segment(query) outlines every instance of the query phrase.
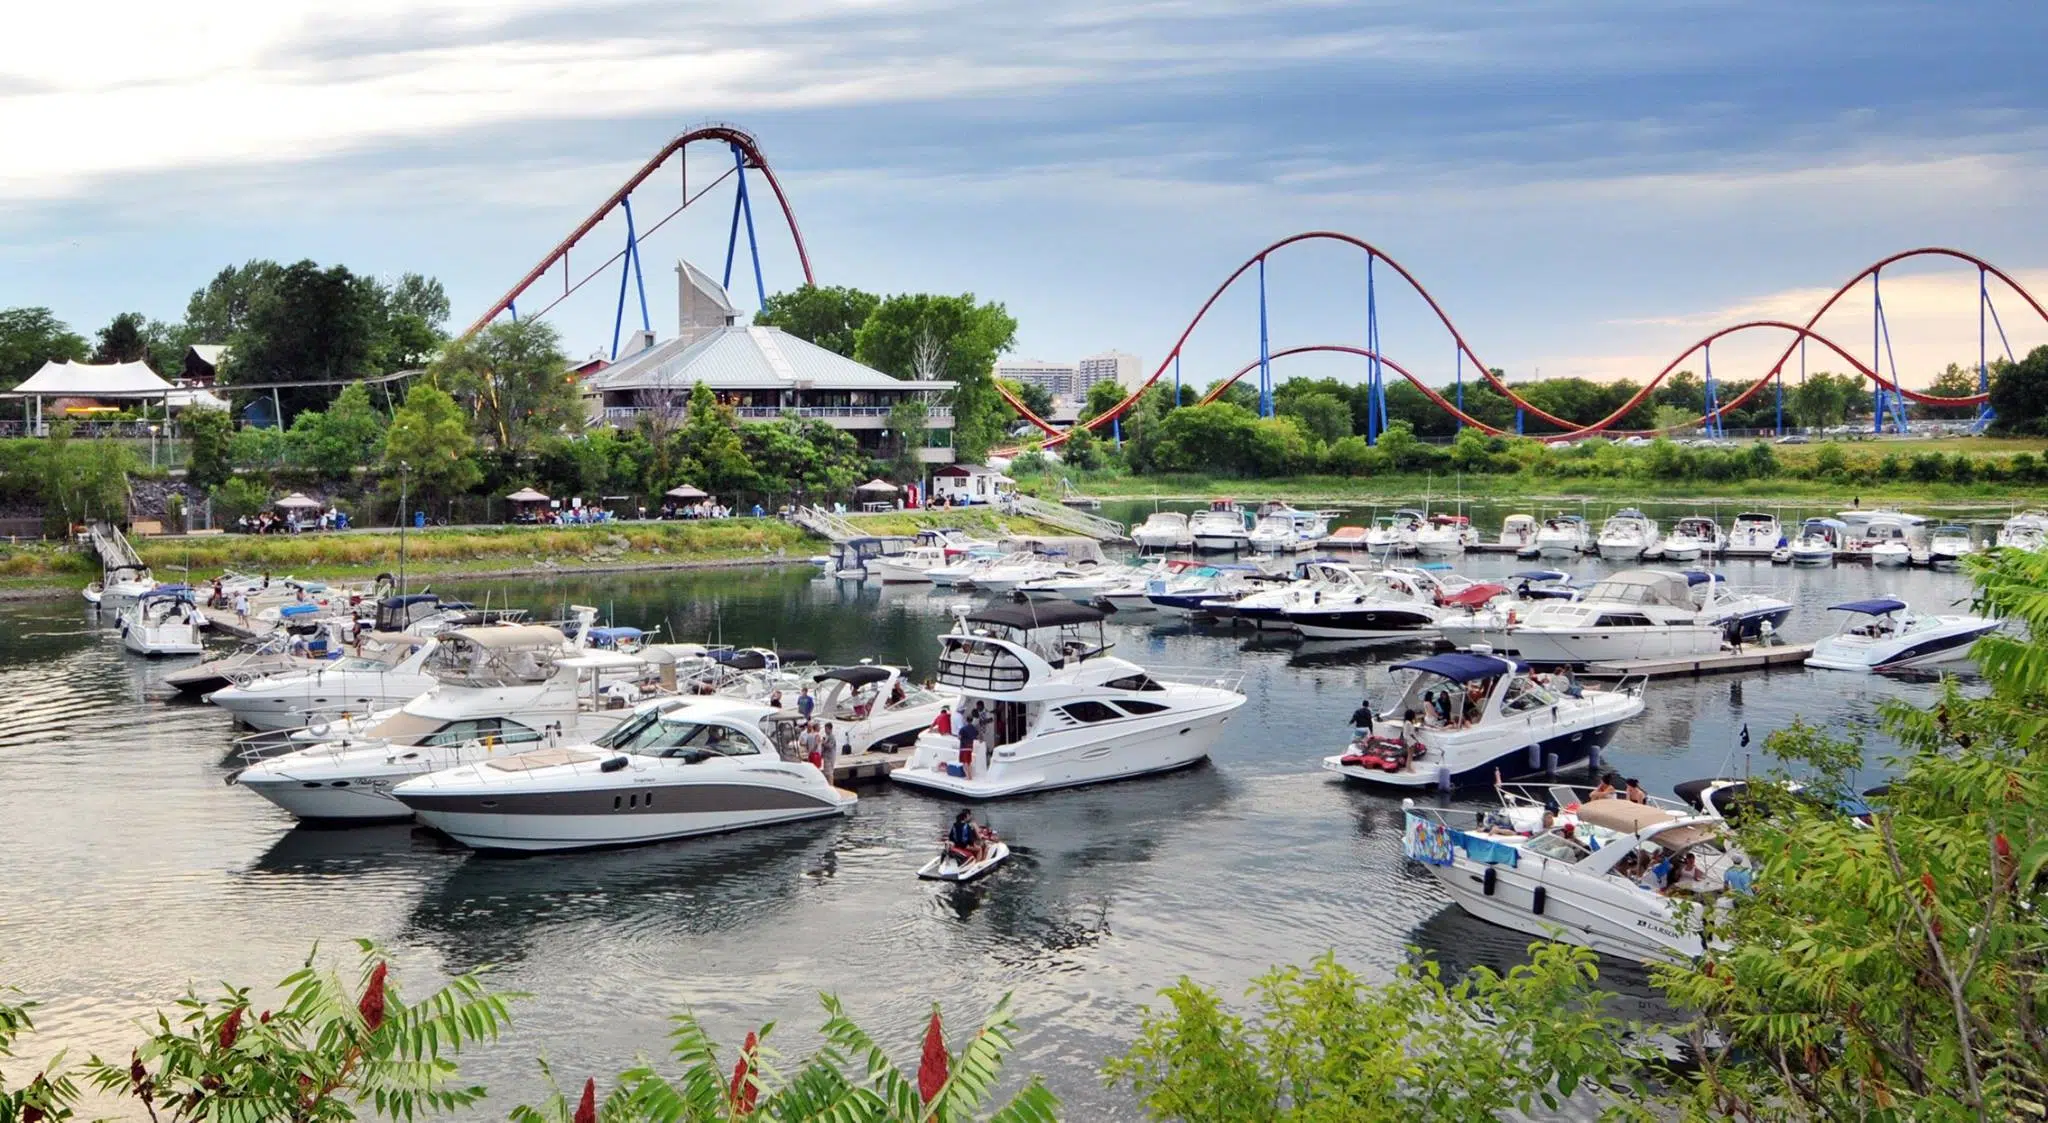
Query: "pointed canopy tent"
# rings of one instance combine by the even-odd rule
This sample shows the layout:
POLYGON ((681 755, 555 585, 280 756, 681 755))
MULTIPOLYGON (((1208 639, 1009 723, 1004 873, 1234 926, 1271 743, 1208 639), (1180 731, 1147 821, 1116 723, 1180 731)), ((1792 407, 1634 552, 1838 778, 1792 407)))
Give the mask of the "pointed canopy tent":
POLYGON ((854 490, 860 492, 895 493, 900 489, 896 486, 880 478, 876 478, 857 486, 854 490))
POLYGON ((685 484, 669 490, 665 493, 668 497, 685 500, 702 500, 710 497, 709 493, 690 485, 685 484))
POLYGON ((295 492, 275 502, 274 506, 286 509, 318 509, 324 506, 321 502, 310 498, 301 493, 295 492))
POLYGON ((508 501, 516 503, 529 503, 548 502, 551 498, 531 487, 526 487, 505 497, 508 501))
POLYGON ((45 398, 66 398, 166 399, 174 387, 154 372, 143 362, 100 364, 48 361, 36 373, 13 389, 8 396, 35 400, 35 429, 40 432, 42 423, 42 403, 45 398))

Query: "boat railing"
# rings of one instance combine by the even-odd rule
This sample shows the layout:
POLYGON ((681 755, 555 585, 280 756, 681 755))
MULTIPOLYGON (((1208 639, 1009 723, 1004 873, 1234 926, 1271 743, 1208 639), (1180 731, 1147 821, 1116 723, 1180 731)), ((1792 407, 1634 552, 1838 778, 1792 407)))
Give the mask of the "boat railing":
POLYGON ((1148 676, 1158 682, 1176 685, 1214 688, 1242 694, 1242 683, 1246 673, 1240 669, 1217 667, 1148 667, 1144 670, 1148 676))

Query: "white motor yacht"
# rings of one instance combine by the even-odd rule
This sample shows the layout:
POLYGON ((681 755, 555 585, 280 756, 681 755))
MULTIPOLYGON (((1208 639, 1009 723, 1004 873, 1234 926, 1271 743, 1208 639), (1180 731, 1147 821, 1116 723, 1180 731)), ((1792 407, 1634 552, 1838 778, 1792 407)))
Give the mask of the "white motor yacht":
POLYGON ((1134 567, 1123 572, 1120 581, 1101 590, 1092 603, 1106 606, 1116 612, 1151 612, 1154 608, 1149 598, 1153 593, 1163 591, 1169 578, 1185 570, 1198 567, 1199 563, 1187 560, 1171 561, 1163 559, 1150 565, 1134 567))
POLYGON ((932 583, 929 571, 947 564, 948 554, 944 547, 935 545, 914 547, 899 554, 878 556, 870 559, 865 563, 867 575, 878 579, 885 584, 907 584, 932 583))
POLYGON ((1579 761, 1610 742, 1619 724, 1643 712, 1643 679, 1630 680, 1611 690, 1584 688, 1564 675, 1532 675, 1528 665, 1480 647, 1398 663, 1390 669, 1415 672, 1396 704, 1376 713, 1373 729, 1339 754, 1324 758, 1324 768, 1347 778, 1410 787, 1492 780, 1495 775, 1529 774, 1579 761))
POLYGON ((1976 546, 1968 527, 1950 524, 1937 527, 1933 532, 1928 545, 1929 558, 1935 566, 1953 567, 1966 557, 1976 552, 1976 546))
POLYGON ((1807 667, 1864 672, 1880 672, 1933 665, 1965 658, 1976 640, 2002 627, 1999 620, 1969 615, 1936 615, 1916 613, 1904 602, 1894 598, 1878 598, 1834 604, 1830 610, 1845 613, 1837 632, 1816 642, 1807 667))
POLYGON ((1156 511, 1147 517, 1145 521, 1131 530, 1130 535, 1133 542, 1141 551, 1182 551, 1194 549, 1195 543, 1188 515, 1182 512, 1156 511))
POLYGON ((816 685, 812 721, 832 723, 834 740, 849 754, 897 748, 914 743, 917 735, 932 725, 939 713, 955 703, 954 695, 924 689, 910 678, 906 668, 870 662, 818 672, 813 678, 816 685))
POLYGON ((1352 639, 1417 638, 1430 634, 1446 613, 1437 603, 1438 587, 1433 579, 1417 570, 1364 571, 1346 570, 1326 584, 1313 584, 1296 590, 1287 600, 1282 615, 1308 639, 1352 639))
POLYGON ((1704 556, 1711 558, 1720 555, 1725 545, 1725 539, 1718 525, 1713 519, 1702 516, 1687 516, 1677 521, 1671 534, 1662 541, 1662 554, 1665 559, 1675 561, 1692 561, 1704 556))
POLYGON ((1226 600, 1234 601, 1255 591, 1251 577, 1256 571, 1250 568, 1203 565, 1181 570, 1171 578, 1155 580, 1146 598, 1153 609, 1167 615, 1185 617, 1214 615, 1217 603, 1226 600))
POLYGON ((2005 548, 2028 550, 2041 550, 2048 547, 2048 512, 2037 510, 2028 510, 2012 516, 1998 529, 1994 545, 2005 548))
POLYGON ((1590 552, 1594 546, 1590 530, 1584 518, 1574 515, 1559 515, 1545 520, 1536 537, 1536 548, 1541 557, 1575 557, 1590 552))
POLYGON ((943 635, 936 682, 961 694, 960 709, 948 716, 949 732, 934 730, 921 736, 908 763, 891 774, 894 781, 949 796, 988 799, 1127 778, 1184 767, 1204 759, 1244 699, 1235 672, 1170 673, 1148 669, 1109 654, 1100 612, 1080 605, 1003 605, 962 616, 954 630, 943 635), (975 709, 983 711, 982 736, 965 762, 957 731, 975 709))
POLYGON ((93 606, 117 610, 126 606, 158 585, 147 566, 115 565, 104 569, 101 579, 88 585, 83 592, 84 599, 93 606))
POLYGON ((1043 600, 1070 600, 1076 603, 1090 604, 1107 591, 1121 587, 1129 578, 1123 567, 1081 570, 1060 566, 1044 577, 1019 584, 1013 591, 1028 598, 1043 600))
POLYGON ((160 681, 186 695, 197 697, 220 689, 236 682, 312 669, 340 656, 346 647, 344 636, 348 622, 340 618, 330 618, 308 634, 279 630, 233 653, 179 669, 164 675, 160 681))
POLYGON ((308 670, 256 679, 226 687, 207 696, 209 701, 229 711, 237 720, 258 730, 283 730, 303 727, 320 714, 359 713, 399 706, 433 687, 435 681, 422 668, 436 641, 401 633, 363 633, 359 653, 308 670))
POLYGON ((1532 514, 1511 514, 1505 518, 1497 542, 1499 546, 1519 550, 1536 547, 1540 526, 1532 514))
POLYGON ((1248 536, 1248 545, 1254 550, 1267 553, 1291 553, 1307 549, 1328 534, 1328 516, 1319 512, 1300 511, 1280 503, 1263 515, 1248 536))
POLYGON ((1249 548, 1249 533, 1245 513, 1238 508, 1232 499, 1212 500, 1208 509, 1190 516, 1189 527, 1195 550, 1205 552, 1236 552, 1249 548))
POLYGON ((304 821, 355 822, 410 818, 412 811, 392 798, 391 789, 406 780, 440 770, 547 747, 587 744, 626 719, 647 685, 650 664, 634 655, 568 649, 555 629, 535 627, 460 629, 443 635, 427 666, 437 685, 379 720, 324 742, 254 761, 232 779, 304 821))
POLYGON ((1366 534, 1364 544, 1369 551, 1381 554, 1404 554, 1416 552, 1418 536, 1426 521, 1422 512, 1412 509, 1398 509, 1394 515, 1378 517, 1366 534))
POLYGON ((1463 555, 1468 546, 1478 544, 1478 533, 1466 516, 1438 514, 1432 517, 1426 525, 1417 532, 1415 539, 1415 552, 1426 557, 1447 557, 1463 555))
POLYGON ((119 636, 124 647, 133 652, 151 657, 196 655, 204 651, 201 630, 208 622, 193 600, 189 587, 182 585, 158 586, 123 606, 118 618, 119 636))
POLYGON ((970 581, 973 574, 1008 555, 1005 550, 992 546, 983 546, 970 549, 959 557, 950 557, 944 564, 938 565, 924 571, 924 577, 934 585, 943 588, 952 587, 970 581))
POLYGON ((1746 512, 1737 515, 1725 543, 1724 551, 1727 557, 1769 557, 1780 545, 1786 545, 1783 530, 1777 517, 1768 513, 1746 512))
POLYGON ((1595 583, 1576 601, 1559 600, 1533 606, 1511 623, 1465 629, 1461 639, 1516 653, 1527 661, 1540 664, 1574 664, 1692 657, 1720 652, 1724 629, 1702 621, 1686 575, 1666 569, 1625 570, 1595 583))
POLYGON ((1614 561, 1633 561, 1638 559, 1652 546, 1660 542, 1657 524, 1640 511, 1632 508, 1625 508, 1610 517, 1603 525, 1596 542, 1598 552, 1603 559, 1614 561))
POLYGON ((1404 851, 1425 866, 1458 905, 1477 918, 1535 937, 1559 940, 1632 961, 1688 962, 1707 951, 1705 911, 1725 907, 1729 890, 1748 886, 1755 872, 1724 838, 1722 823, 1714 817, 1689 815, 1656 805, 1611 798, 1580 802, 1554 816, 1553 825, 1530 836, 1515 828, 1501 813, 1425 808, 1405 799, 1404 851))
POLYGON ((1286 619, 1286 610, 1292 600, 1318 588, 1333 591, 1353 587, 1358 580, 1348 563, 1326 559, 1310 559, 1296 563, 1290 573, 1266 578, 1256 590, 1237 598, 1219 601, 1210 607, 1219 618, 1249 623, 1258 628, 1292 628, 1292 623, 1286 619))
POLYGON ((1846 539, 1848 528, 1841 520, 1825 518, 1810 518, 1803 523, 1799 534, 1789 545, 1789 560, 1797 566, 1823 566, 1833 564, 1846 539))
POLYGON ((1912 549, 1903 541, 1892 540, 1876 542, 1868 547, 1867 554, 1872 564, 1879 567, 1892 568, 1907 566, 1914 561, 1912 549))
POLYGON ((644 709, 589 745, 547 749, 462 766, 405 781, 391 791, 425 823, 475 850, 528 852, 624 846, 851 813, 858 797, 836 786, 808 761, 793 759, 800 720, 794 712, 731 699, 706 699, 693 705, 644 709))

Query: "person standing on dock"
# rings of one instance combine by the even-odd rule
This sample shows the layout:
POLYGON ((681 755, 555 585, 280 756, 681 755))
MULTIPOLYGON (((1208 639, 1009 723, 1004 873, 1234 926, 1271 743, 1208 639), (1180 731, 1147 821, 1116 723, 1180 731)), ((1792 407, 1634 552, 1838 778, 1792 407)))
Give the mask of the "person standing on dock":
POLYGON ((248 618, 249 601, 246 590, 238 590, 234 599, 234 609, 237 615, 239 626, 246 631, 249 623, 248 618))
POLYGON ((979 730, 973 715, 963 715, 958 728, 959 750, 959 763, 967 778, 973 779, 974 752, 976 743, 979 738, 979 730))
POLYGON ((812 717, 815 701, 809 685, 805 683, 802 687, 796 704, 798 712, 803 721, 808 724, 812 717))
POLYGON ((836 766, 840 753, 840 747, 836 738, 832 723, 826 721, 821 739, 821 751, 823 759, 822 770, 829 782, 835 779, 836 766))

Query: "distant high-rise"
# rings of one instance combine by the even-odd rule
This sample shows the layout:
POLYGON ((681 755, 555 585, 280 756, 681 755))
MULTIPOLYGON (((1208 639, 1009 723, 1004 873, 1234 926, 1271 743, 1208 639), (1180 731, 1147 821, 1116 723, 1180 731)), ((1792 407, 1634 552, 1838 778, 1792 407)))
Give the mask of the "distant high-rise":
POLYGON ((1071 363, 1060 363, 1029 359, 1006 359, 998 361, 994 373, 996 377, 1041 387, 1054 397, 1072 397, 1076 392, 1077 366, 1071 363))
POLYGON ((1110 350, 1080 359, 1076 365, 1075 394, 1084 396, 1090 387, 1098 382, 1113 381, 1127 391, 1134 390, 1142 383, 1144 376, 1138 355, 1110 350))

